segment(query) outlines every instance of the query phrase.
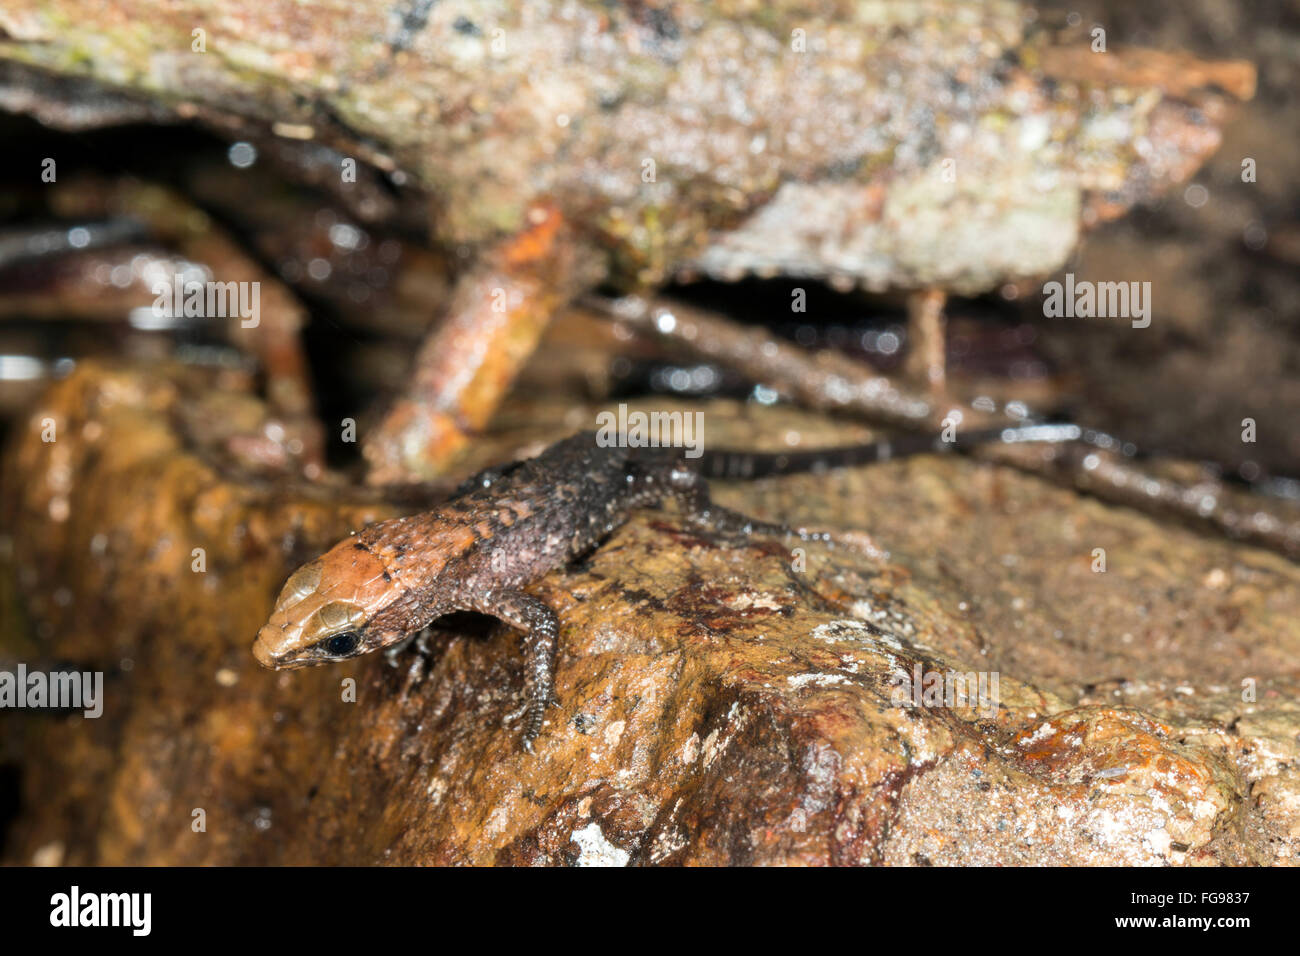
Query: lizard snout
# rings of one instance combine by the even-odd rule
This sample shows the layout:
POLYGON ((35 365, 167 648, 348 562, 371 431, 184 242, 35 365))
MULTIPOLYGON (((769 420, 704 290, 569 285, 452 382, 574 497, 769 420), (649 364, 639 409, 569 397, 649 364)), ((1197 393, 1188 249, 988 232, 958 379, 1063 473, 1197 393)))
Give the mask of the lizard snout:
POLYGON ((281 629, 268 624, 262 627, 259 631, 252 648, 253 655, 262 666, 275 669, 278 665, 278 659, 274 650, 282 633, 281 629))

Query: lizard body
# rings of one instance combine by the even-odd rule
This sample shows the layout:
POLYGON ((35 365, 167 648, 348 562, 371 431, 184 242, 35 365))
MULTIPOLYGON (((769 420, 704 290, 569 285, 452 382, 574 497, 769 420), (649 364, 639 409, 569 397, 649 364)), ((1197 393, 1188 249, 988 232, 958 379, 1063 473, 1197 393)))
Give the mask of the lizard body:
POLYGON ((905 455, 967 447, 990 441, 1065 440, 1079 437, 1074 426, 1027 426, 965 435, 954 443, 919 435, 855 446, 784 453, 709 451, 691 460, 678 448, 603 447, 591 431, 556 442, 536 458, 490 469, 470 478, 453 497, 434 510, 375 523, 354 534, 293 573, 284 586, 268 623, 260 629, 252 651, 263 666, 285 669, 343 660, 399 643, 447 612, 469 610, 489 614, 524 632, 525 676, 524 747, 529 750, 542 727, 546 707, 554 702, 554 663, 560 622, 551 608, 523 588, 599 544, 636 510, 676 499, 688 523, 727 535, 794 535, 806 540, 829 540, 829 535, 758 521, 712 503, 708 478, 750 478, 863 464, 905 455))

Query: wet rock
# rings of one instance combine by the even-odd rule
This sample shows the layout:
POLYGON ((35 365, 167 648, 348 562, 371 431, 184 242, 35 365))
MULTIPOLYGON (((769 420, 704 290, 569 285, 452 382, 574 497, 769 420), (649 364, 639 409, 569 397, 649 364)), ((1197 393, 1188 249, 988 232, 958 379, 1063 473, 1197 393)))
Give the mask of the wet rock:
POLYGON ((1082 227, 1112 217, 1186 179, 1216 147, 1228 103, 1252 95, 1256 78, 1250 64, 1202 62, 1183 54, 1115 49, 1096 55, 1088 37, 1057 38, 1023 5, 1013 2, 850 5, 676 3, 651 15, 604 3, 535 3, 517 10, 476 3, 433 7, 414 29, 395 23, 391 3, 360 3, 337 9, 278 2, 233 3, 224 21, 194 2, 137 15, 130 0, 108 12, 53 0, 22 1, 0 14, 0 61, 14 64, 0 78, 0 100, 68 129, 121 121, 123 96, 141 114, 200 120, 228 136, 329 146, 333 176, 343 156, 360 160, 428 193, 434 234, 451 244, 488 242, 524 231, 539 203, 548 201, 598 245, 605 275, 627 286, 656 285, 679 273, 815 275, 870 289, 936 287, 966 293, 983 292, 1013 277, 1051 273, 1070 255, 1082 227), (95 79, 110 103, 88 97, 61 104, 72 78, 95 79), (152 25, 146 34, 122 26, 144 18, 152 25))
MULTIPOLYGON (((186 387, 177 371, 85 366, 53 390, 40 413, 60 423, 57 443, 20 423, 4 465, 6 521, 23 609, 45 653, 104 661, 110 678, 101 720, 4 715, 20 727, 25 810, 10 834, 9 860, 57 857, 69 863, 486 863, 603 865, 685 863, 1291 863, 1297 851, 1297 756, 1300 569, 1281 558, 1093 502, 992 464, 949 458, 891 462, 881 467, 718 487, 724 504, 839 533, 832 548, 759 538, 740 545, 686 530, 671 511, 640 513, 583 562, 548 576, 533 588, 561 617, 558 699, 532 757, 520 751, 514 715, 523 699, 516 634, 468 614, 439 621, 421 651, 281 674, 259 669, 248 647, 288 570, 359 524, 399 510, 335 481, 311 486, 243 477, 223 450, 184 430, 211 416, 174 414, 195 401, 251 402, 240 375, 186 387), (1108 571, 1093 571, 1093 547, 1107 548, 1108 571), (193 547, 205 548, 207 572, 191 571, 193 547)), ((745 409, 723 401, 705 406, 712 443, 739 446, 756 434, 787 436, 809 446, 864 437, 865 431, 782 409, 745 409)), ((486 460, 570 427, 561 415, 519 404, 502 417, 520 426, 474 449, 486 460)), ((19 629, 8 606, 4 634, 19 629)))

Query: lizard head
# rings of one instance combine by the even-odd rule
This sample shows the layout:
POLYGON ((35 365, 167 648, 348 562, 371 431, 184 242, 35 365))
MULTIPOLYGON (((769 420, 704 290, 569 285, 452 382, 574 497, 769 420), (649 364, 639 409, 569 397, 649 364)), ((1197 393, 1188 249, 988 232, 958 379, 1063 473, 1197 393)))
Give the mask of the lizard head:
POLYGON ((400 598, 402 592, 393 586, 384 559, 354 537, 344 540, 320 557, 298 568, 285 583, 267 623, 259 630, 252 653, 263 666, 278 669, 296 668, 352 658, 400 640, 405 633, 373 627, 374 618, 400 598))

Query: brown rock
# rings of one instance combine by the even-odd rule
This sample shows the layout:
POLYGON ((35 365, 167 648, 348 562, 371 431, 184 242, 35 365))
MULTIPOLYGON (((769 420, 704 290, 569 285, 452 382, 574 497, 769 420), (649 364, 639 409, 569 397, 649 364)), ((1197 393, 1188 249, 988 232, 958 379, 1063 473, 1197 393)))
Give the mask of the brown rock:
MULTIPOLYGON (((90 367, 61 382, 45 402, 63 437, 51 445, 20 426, 5 464, 7 520, 27 611, 49 654, 132 664, 111 669, 103 719, 23 717, 25 811, 14 829, 10 860, 58 857, 72 863, 1225 863, 1294 861, 1300 785, 1287 768, 1297 757, 1300 570, 1282 559, 1113 509, 987 463, 940 459, 720 488, 719 498, 748 512, 843 530, 838 546, 793 552, 784 541, 760 539, 738 548, 686 531, 671 512, 639 514, 581 565, 547 576, 534 590, 557 609, 563 624, 557 688, 560 700, 531 757, 520 752, 511 715, 522 699, 515 633, 470 617, 443 620, 422 653, 280 674, 258 669, 247 647, 289 568, 356 525, 397 511, 337 484, 309 488, 224 477, 221 454, 173 423, 208 419, 175 413, 190 403, 248 399, 241 378, 182 385, 193 373, 90 367), (998 675, 994 700, 918 705, 903 679, 920 673, 998 675), (1089 570, 1093 545, 1108 548, 1110 571, 1089 570), (205 548, 207 572, 191 572, 192 548, 205 548), (1254 679, 1256 702, 1243 702, 1242 680, 1254 679), (192 831, 195 809, 205 811, 206 831, 192 831)), ((786 410, 746 411, 764 435, 795 433, 812 446, 863 434, 786 410)), ((752 425, 724 403, 707 406, 713 441, 741 445, 752 425)))

